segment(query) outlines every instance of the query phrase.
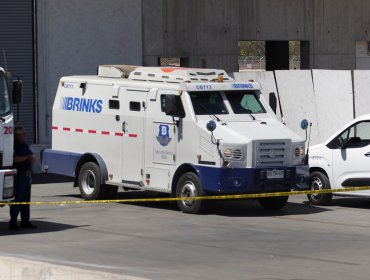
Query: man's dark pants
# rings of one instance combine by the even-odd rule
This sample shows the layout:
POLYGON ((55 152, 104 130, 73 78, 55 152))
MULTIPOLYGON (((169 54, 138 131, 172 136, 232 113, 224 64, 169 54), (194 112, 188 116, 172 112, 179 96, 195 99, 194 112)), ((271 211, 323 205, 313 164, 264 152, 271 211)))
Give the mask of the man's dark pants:
MULTIPOLYGON (((31 176, 27 174, 18 174, 15 178, 15 198, 14 202, 30 202, 31 194, 31 176)), ((17 225, 17 218, 20 212, 21 214, 21 224, 25 224, 29 223, 30 217, 30 205, 14 205, 10 207, 10 214, 11 218, 10 223, 12 225, 17 225)))

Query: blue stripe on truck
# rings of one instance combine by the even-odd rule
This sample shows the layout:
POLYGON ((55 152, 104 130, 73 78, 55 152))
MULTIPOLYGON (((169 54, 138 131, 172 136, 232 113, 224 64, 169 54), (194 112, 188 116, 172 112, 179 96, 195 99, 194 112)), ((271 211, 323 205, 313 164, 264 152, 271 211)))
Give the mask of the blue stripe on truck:
POLYGON ((305 174, 300 174, 302 170, 299 170, 295 167, 250 168, 223 168, 203 166, 196 165, 194 167, 197 171, 201 181, 203 190, 204 192, 212 194, 258 193, 259 192, 273 192, 290 191, 291 189, 300 188, 300 178, 302 175, 308 178, 308 172, 305 174), (266 179, 266 170, 274 170, 272 169, 284 170, 284 178, 280 179, 266 179))

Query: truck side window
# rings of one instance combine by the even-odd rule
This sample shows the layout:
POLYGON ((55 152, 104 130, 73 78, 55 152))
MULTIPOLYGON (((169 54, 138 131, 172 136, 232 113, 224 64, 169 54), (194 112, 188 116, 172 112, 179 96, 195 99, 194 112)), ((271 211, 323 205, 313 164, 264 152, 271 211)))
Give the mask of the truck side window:
POLYGON ((141 107, 140 102, 136 102, 132 101, 130 103, 130 110, 133 111, 140 111, 141 109, 141 107))
POLYGON ((109 100, 109 109, 119 110, 120 108, 120 104, 118 100, 109 100))
POLYGON ((165 112, 166 99, 166 95, 162 94, 160 97, 161 108, 161 112, 165 112))

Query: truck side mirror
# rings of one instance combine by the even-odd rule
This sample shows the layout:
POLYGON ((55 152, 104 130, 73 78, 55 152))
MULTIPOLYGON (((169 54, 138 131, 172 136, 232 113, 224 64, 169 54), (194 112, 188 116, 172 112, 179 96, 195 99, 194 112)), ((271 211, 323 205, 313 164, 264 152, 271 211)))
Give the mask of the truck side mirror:
POLYGON ((269 95, 269 104, 275 114, 277 113, 277 100, 276 96, 274 92, 270 92, 269 95))
POLYGON ((302 120, 300 125, 302 130, 306 130, 308 128, 309 124, 308 120, 306 119, 304 119, 302 120))
POLYGON ((16 80, 12 82, 13 86, 12 95, 12 100, 13 104, 20 104, 22 102, 23 92, 23 81, 19 80, 16 80))
POLYGON ((169 115, 173 117, 183 118, 185 117, 185 113, 183 105, 181 99, 181 97, 177 95, 165 95, 164 110, 167 116, 168 115, 169 115))
POLYGON ((207 130, 211 132, 211 133, 215 130, 217 126, 215 122, 216 121, 211 120, 209 121, 208 121, 206 126, 207 130))

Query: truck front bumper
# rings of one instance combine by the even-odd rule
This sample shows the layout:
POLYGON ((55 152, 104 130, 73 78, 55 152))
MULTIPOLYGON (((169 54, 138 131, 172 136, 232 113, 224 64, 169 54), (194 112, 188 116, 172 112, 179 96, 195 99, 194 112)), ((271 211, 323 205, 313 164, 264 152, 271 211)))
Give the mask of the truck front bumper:
POLYGON ((287 167, 255 168, 220 168, 204 166, 195 166, 202 184, 203 191, 210 194, 232 194, 253 193, 276 192, 284 192, 296 189, 302 190, 309 189, 308 183, 309 169, 307 165, 301 165, 303 166, 287 167), (270 178, 267 174, 274 170, 284 174, 278 178, 270 178))

